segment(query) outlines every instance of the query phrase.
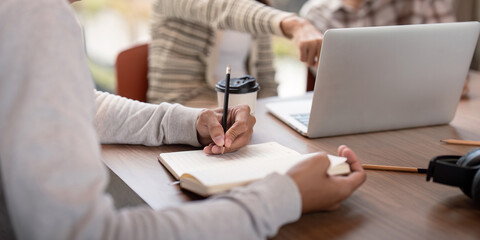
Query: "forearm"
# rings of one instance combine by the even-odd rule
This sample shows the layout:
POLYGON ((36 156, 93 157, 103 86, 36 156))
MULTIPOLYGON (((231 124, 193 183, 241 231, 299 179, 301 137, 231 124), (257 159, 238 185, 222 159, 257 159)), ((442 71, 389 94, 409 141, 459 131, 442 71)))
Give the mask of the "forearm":
POLYGON ((207 25, 217 29, 228 29, 257 34, 274 34, 280 36, 284 36, 280 26, 280 22, 287 17, 295 14, 281 11, 264 5, 252 0, 237 0, 233 1, 229 0, 156 0, 154 7, 154 18, 161 17, 165 17, 178 18, 207 25))
POLYGON ((95 91, 95 95, 97 107, 94 122, 95 127, 102 143, 115 143, 152 145, 173 144, 188 144, 194 146, 200 146, 197 137, 197 132, 195 127, 196 120, 202 109, 187 108, 177 104, 160 103, 159 105, 143 103, 107 93, 95 91))
POLYGON ((157 212, 142 210, 142 214, 127 211, 123 213, 125 219, 133 219, 130 215, 136 215, 143 220, 138 222, 138 229, 132 229, 132 226, 120 224, 115 227, 119 229, 131 229, 131 233, 136 232, 143 235, 125 235, 125 239, 172 239, 263 239, 274 236, 282 225, 297 220, 301 213, 301 203, 298 189, 293 181, 287 176, 275 174, 246 187, 238 188, 229 193, 217 196, 204 201, 193 202, 177 207, 166 209, 157 212), (141 226, 140 224, 149 223, 150 227, 141 226))
POLYGON ((156 211, 143 207, 115 212, 106 212, 106 217, 91 220, 105 226, 102 238, 107 239, 225 239, 262 239, 275 236, 279 228, 285 224, 297 220, 301 213, 301 203, 298 189, 293 181, 288 176, 275 174, 249 186, 235 189, 230 193, 222 195, 203 201, 193 202, 176 207, 156 211))

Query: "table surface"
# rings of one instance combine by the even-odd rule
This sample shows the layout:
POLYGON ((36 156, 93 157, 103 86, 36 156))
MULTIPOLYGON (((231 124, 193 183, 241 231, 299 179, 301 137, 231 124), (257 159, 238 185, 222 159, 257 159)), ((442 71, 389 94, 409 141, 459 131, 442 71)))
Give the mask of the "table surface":
MULTIPOLYGON (((299 221, 282 227, 275 239, 310 239, 314 238, 367 239, 480 239, 480 207, 463 194, 460 189, 425 181, 425 174, 378 171, 367 171, 367 181, 350 198, 343 202, 339 210, 332 212, 320 212, 303 215, 299 221)), ((480 74, 472 71, 470 83, 470 98, 460 101, 455 118, 449 125, 445 125, 410 129, 312 139, 303 137, 266 112, 264 103, 277 100, 277 98, 263 99, 258 101, 256 113, 257 121, 251 143, 258 143, 276 141, 301 153, 308 153, 322 150, 334 155, 339 145, 346 144, 356 152, 362 163, 421 167, 426 168, 430 159, 434 156, 447 154, 462 155, 474 148, 473 146, 450 145, 439 143, 441 139, 455 138, 460 139, 480 140, 480 74)), ((188 146, 176 145, 153 147, 130 145, 102 145, 105 164, 112 170, 110 184, 107 191, 112 194, 117 207, 132 206, 146 203, 156 210, 200 198, 193 194, 180 190, 177 185, 172 185, 173 177, 157 162, 158 153, 194 149, 188 146)))

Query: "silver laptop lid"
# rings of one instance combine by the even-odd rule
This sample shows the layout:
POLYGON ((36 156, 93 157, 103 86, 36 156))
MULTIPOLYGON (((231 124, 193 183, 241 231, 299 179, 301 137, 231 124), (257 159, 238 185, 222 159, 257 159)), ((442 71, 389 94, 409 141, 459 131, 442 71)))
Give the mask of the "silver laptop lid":
POLYGON ((318 68, 311 114, 307 133, 308 137, 318 137, 415 127, 449 123, 453 119, 478 38, 480 26, 478 22, 434 24, 340 29, 328 30, 325 34, 318 68))

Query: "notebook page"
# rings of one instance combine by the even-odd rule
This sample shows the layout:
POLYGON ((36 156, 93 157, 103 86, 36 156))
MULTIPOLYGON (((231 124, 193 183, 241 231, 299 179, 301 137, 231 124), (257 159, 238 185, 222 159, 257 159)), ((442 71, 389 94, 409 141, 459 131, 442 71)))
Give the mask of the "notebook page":
POLYGON ((293 150, 274 142, 265 143, 245 146, 236 152, 219 155, 208 155, 203 152, 203 150, 187 151, 170 153, 162 153, 159 160, 168 168, 177 179, 183 174, 201 171, 207 169, 230 168, 242 167, 247 162, 260 162, 266 159, 271 159, 280 158, 286 156, 299 156, 300 154, 293 150))
POLYGON ((263 178, 271 173, 276 172, 284 175, 293 165, 309 157, 308 155, 292 154, 293 155, 276 156, 278 157, 270 158, 257 159, 254 161, 242 161, 232 165, 222 167, 221 169, 204 169, 200 171, 189 172, 189 174, 193 176, 206 186, 225 185, 236 183, 246 183, 263 178))
MULTIPOLYGON (((274 172, 281 174, 285 174, 292 166, 316 154, 315 152, 311 154, 299 155, 289 155, 276 158, 265 158, 254 161, 242 161, 237 164, 224 167, 221 169, 206 169, 199 171, 189 172, 189 174, 195 178, 208 188, 211 193, 215 193, 218 191, 227 190, 235 186, 243 185, 248 183, 265 177, 274 172)), ((328 155, 330 166, 328 172, 333 171, 340 165, 344 164, 348 167, 350 166, 346 163, 346 158, 337 156, 328 155)))

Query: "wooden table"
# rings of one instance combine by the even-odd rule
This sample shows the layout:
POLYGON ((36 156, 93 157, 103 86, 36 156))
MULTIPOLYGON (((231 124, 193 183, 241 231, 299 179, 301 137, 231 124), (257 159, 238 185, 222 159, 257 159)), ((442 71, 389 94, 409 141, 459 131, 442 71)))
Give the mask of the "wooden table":
MULTIPOLYGON (((348 199, 344 202, 339 210, 332 212, 321 212, 304 215, 299 221, 282 227, 275 239, 442 239, 480 239, 480 209, 457 188, 442 185, 426 181, 424 174, 377 171, 367 171, 367 181, 348 199)), ((443 144, 438 140, 450 138, 480 140, 480 74, 471 72, 470 91, 470 99, 461 101, 454 120, 448 125, 382 132, 313 139, 304 138, 275 118, 267 113, 264 107, 265 103, 276 99, 259 100, 256 113, 257 121, 251 143, 276 141, 301 153, 307 153, 323 150, 334 155, 338 145, 346 144, 356 152, 362 163, 406 166, 427 167, 429 161, 433 156, 447 154, 464 154, 475 147, 443 144)), ((156 200, 149 204, 156 209, 179 204, 198 198, 169 184, 173 181, 172 176, 155 161, 159 153, 190 149, 194 148, 179 145, 156 147, 117 145, 103 145, 103 153, 106 164, 116 173, 121 176, 131 175, 132 180, 144 176, 142 187, 135 189, 141 195, 152 194, 146 197, 156 200), (151 177, 145 177, 149 172, 151 177)), ((136 205, 145 203, 115 175, 111 174, 112 179, 108 190, 114 197, 117 207, 136 205)))

